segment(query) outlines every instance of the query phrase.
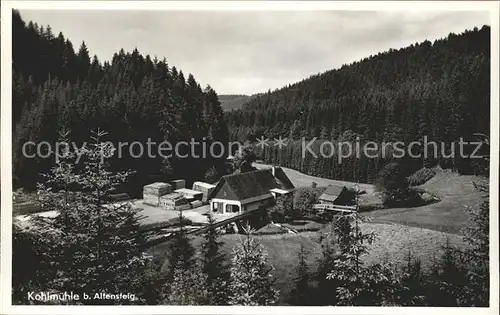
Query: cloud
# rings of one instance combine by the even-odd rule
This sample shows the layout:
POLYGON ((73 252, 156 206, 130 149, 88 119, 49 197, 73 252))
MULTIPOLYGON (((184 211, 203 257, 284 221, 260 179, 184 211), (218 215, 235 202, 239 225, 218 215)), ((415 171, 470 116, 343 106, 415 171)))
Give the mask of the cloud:
POLYGON ((110 60, 113 54, 123 47, 128 52, 137 47, 142 54, 167 58, 168 62, 187 73, 192 73, 202 85, 210 84, 220 94, 251 94, 265 91, 298 81, 317 73, 332 69, 391 48, 395 49, 428 39, 432 40, 447 36, 451 31, 456 33, 490 23, 488 12, 432 11, 400 11, 396 12, 378 11, 221 11, 85 11, 21 10, 21 17, 45 25, 50 24, 55 34, 61 31, 77 48, 83 39, 92 53, 97 55, 100 60, 110 60))

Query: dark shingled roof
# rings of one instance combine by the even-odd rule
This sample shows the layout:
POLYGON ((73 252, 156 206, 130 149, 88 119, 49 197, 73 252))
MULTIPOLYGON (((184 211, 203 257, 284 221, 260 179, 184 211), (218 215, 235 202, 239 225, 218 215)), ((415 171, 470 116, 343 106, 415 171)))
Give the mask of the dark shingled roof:
POLYGON ((324 195, 335 196, 339 196, 342 191, 345 187, 346 186, 337 186, 329 185, 323 194, 324 195))
POLYGON ((247 172, 239 173, 223 176, 212 193, 210 197, 211 198, 216 195, 222 186, 227 182, 228 186, 234 193, 239 200, 270 194, 270 190, 276 188, 284 189, 286 190, 293 189, 294 187, 290 180, 280 167, 275 169, 276 179, 272 174, 272 169, 264 169, 247 172))
POLYGON ((226 181, 231 189, 240 200, 263 195, 271 193, 268 190, 275 188, 279 188, 278 184, 275 179, 271 174, 270 170, 255 170, 257 171, 246 172, 232 175, 224 176, 221 181, 226 181))
POLYGON ((333 202, 334 204, 345 205, 350 205, 354 204, 355 198, 355 194, 353 190, 348 188, 345 186, 339 186, 329 185, 325 191, 319 198, 320 200, 329 201, 333 202))
POLYGON ((294 189, 295 187, 291 181, 285 173, 281 167, 275 167, 275 176, 279 183, 280 188, 286 190, 294 189))

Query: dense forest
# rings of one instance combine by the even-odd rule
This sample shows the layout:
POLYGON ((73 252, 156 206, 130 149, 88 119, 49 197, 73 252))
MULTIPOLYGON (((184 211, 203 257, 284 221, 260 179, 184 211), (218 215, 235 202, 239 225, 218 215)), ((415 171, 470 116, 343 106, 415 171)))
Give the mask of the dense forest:
MULTIPOLYGON (((203 141, 254 140, 262 136, 272 139, 281 136, 294 139, 281 149, 273 145, 266 146, 260 154, 265 162, 293 168, 306 173, 331 178, 372 183, 389 157, 369 158, 352 156, 339 162, 335 151, 331 157, 302 156, 303 146, 299 139, 317 139, 313 145, 315 153, 324 141, 374 141, 378 143, 400 141, 407 143, 428 137, 428 141, 443 142, 448 153, 452 143, 462 137, 467 141, 475 140, 473 133, 489 134, 490 108, 490 28, 486 26, 432 42, 426 41, 397 50, 391 50, 307 79, 280 89, 246 98, 243 108, 223 113, 221 103, 215 91, 210 87, 202 88, 192 75, 185 77, 182 71, 162 60, 141 55, 136 48, 132 53, 121 50, 113 55, 111 61, 100 62, 96 56, 91 57, 84 41, 76 51, 72 43, 60 32, 56 37, 49 26, 44 27, 32 22, 25 23, 17 11, 13 14, 13 174, 15 187, 33 187, 40 178, 37 174, 44 173, 53 165, 54 158, 26 158, 21 154, 25 141, 56 141, 60 130, 70 130, 69 138, 80 145, 88 139, 90 129, 99 127, 107 131, 109 141, 146 144, 148 138, 157 143, 166 140, 173 144, 193 138, 203 141)), ((131 169, 137 171, 132 181, 135 189, 152 180, 216 178, 224 173, 223 159, 170 158, 131 158, 126 146, 122 158, 111 158, 112 170, 131 169)), ((440 165, 464 173, 481 173, 484 169, 479 161, 460 158, 445 158, 438 147, 438 155, 415 159, 406 157, 402 159, 408 174, 424 166, 440 165)))
MULTIPOLYGON (((280 150, 272 142, 257 154, 270 163, 279 164, 326 177, 371 182, 378 174, 387 193, 399 194, 407 180, 398 163, 386 163, 395 158, 345 158, 340 162, 335 154, 328 158, 301 157, 301 138, 315 139, 313 151, 327 141, 409 141, 428 136, 429 140, 451 142, 474 133, 489 134, 489 26, 433 42, 428 41, 398 50, 392 50, 314 77, 276 91, 252 97, 242 109, 223 113, 219 97, 210 86, 202 88, 192 75, 185 77, 182 71, 162 60, 121 49, 108 61, 100 62, 82 42, 77 51, 61 32, 55 37, 50 27, 24 22, 18 12, 13 11, 13 169, 14 187, 36 188, 42 206, 59 211, 57 217, 31 216, 28 221, 13 219, 12 252, 12 303, 22 305, 47 303, 30 297, 30 293, 59 295, 64 292, 131 295, 135 298, 103 298, 94 296, 80 300, 52 300, 50 304, 252 305, 274 305, 282 303, 293 305, 381 306, 494 306, 489 299, 489 198, 469 208, 471 221, 464 232, 465 249, 447 244, 428 270, 410 249, 403 265, 397 266, 388 256, 386 261, 364 261, 376 237, 388 236, 363 231, 361 216, 357 211, 337 216, 314 210, 319 187, 299 187, 296 198, 280 197, 270 211, 291 225, 295 220, 321 224, 316 233, 303 227, 321 246, 320 258, 312 262, 313 252, 302 243, 296 259, 289 253, 273 263, 268 252, 279 247, 265 248, 255 230, 248 225, 236 242, 221 237, 214 225, 202 237, 189 235, 187 225, 193 223, 179 211, 179 216, 166 221, 173 232, 163 248, 150 249, 152 232, 139 222, 141 209, 126 203, 108 204, 115 189, 138 193, 145 182, 183 178, 189 181, 204 178, 213 180, 226 172, 225 156, 196 158, 199 152, 186 151, 187 157, 164 158, 133 154, 110 158, 104 164, 106 141, 147 143, 167 140, 173 144, 193 139, 207 141, 249 140, 255 146, 258 137, 294 139, 280 150), (78 149, 72 148, 64 159, 22 156, 23 145, 26 141, 55 143, 60 133, 79 146, 89 140, 89 147, 82 152, 83 164, 73 161, 78 149), (293 282, 283 284, 292 288, 288 294, 275 288, 282 279, 272 269, 278 264, 294 274, 293 282), (223 246, 232 246, 229 254, 223 246)), ((463 172, 488 172, 488 158, 473 161, 442 157, 403 160, 406 172, 436 163, 463 172)), ((286 237, 272 238, 273 245, 284 240, 289 252, 310 236, 290 234, 286 237)), ((235 160, 243 172, 257 157, 248 147, 235 160)), ((473 182, 474 187, 483 193, 489 193, 489 185, 473 182)), ((207 223, 214 224, 215 219, 209 214, 207 223)))
POLYGON ((247 102, 253 97, 248 95, 232 94, 222 94, 224 95, 219 95, 219 99, 221 103, 221 105, 224 110, 228 110, 239 109, 247 102))
MULTIPOLYGON (((18 12, 13 12, 13 101, 12 105, 13 125, 13 169, 14 187, 33 187, 40 178, 37 174, 46 173, 54 162, 54 158, 27 158, 22 155, 22 146, 26 141, 55 143, 61 130, 70 131, 69 139, 79 145, 88 140, 90 129, 101 128, 108 132, 107 140, 115 144, 119 141, 131 143, 138 140, 145 147, 148 138, 157 143, 167 140, 174 145, 183 140, 188 141, 192 138, 208 143, 217 140, 227 143, 228 131, 223 119, 223 113, 216 92, 209 86, 202 88, 192 75, 185 76, 182 71, 162 60, 141 55, 136 48, 132 53, 121 50, 113 55, 111 61, 100 62, 96 56, 91 57, 84 41, 76 51, 72 42, 61 33, 55 36, 50 26, 40 26, 33 22, 25 23, 18 12)), ((189 157, 165 159, 159 156, 153 147, 156 158, 149 158, 145 152, 143 158, 131 158, 129 148, 125 146, 121 160, 116 156, 110 159, 112 171, 130 169, 136 172, 131 181, 135 185, 126 189, 140 189, 143 183, 153 179, 164 180, 179 178, 190 180, 203 178, 208 171, 212 174, 223 166, 223 158, 194 159, 189 151, 189 157)), ((138 155, 140 150, 136 147, 132 154, 138 155)), ((35 149, 30 147, 30 155, 35 149)))
MULTIPOLYGON (((338 164, 336 153, 330 158, 314 158, 308 154, 302 159, 300 139, 318 139, 314 146, 319 147, 322 141, 353 141, 358 137, 363 141, 389 142, 400 141, 406 142, 421 141, 425 135, 429 141, 444 142, 447 155, 453 143, 463 137, 465 141, 477 141, 472 135, 476 133, 489 134, 490 112, 490 27, 484 26, 480 29, 468 30, 461 34, 450 34, 447 38, 419 43, 397 50, 393 49, 309 78, 297 83, 252 98, 241 109, 226 113, 231 140, 253 140, 262 136, 272 139, 281 136, 296 140, 280 150, 275 145, 266 146, 262 156, 265 162, 291 167, 307 173, 331 178, 367 182, 372 182, 378 172, 385 163, 384 159, 350 158, 338 164)), ((418 159, 405 159, 408 172, 427 166, 439 164, 443 167, 455 169, 462 173, 479 173, 484 169, 475 161, 443 157, 439 149, 438 156, 418 159)))

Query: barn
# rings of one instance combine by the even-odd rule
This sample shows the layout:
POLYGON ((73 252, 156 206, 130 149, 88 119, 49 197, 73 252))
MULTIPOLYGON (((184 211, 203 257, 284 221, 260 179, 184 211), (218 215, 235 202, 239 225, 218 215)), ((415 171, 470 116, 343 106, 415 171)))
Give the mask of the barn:
POLYGON ((355 195, 354 191, 349 189, 345 186, 339 186, 329 185, 323 194, 319 198, 319 204, 344 205, 353 205, 355 202, 355 195))

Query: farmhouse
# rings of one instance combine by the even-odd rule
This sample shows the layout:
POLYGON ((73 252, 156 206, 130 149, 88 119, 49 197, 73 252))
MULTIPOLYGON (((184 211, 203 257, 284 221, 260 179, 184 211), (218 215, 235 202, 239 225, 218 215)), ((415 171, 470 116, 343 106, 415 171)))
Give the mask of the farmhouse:
POLYGON ((354 201, 354 192, 350 190, 345 186, 339 186, 329 185, 323 194, 319 198, 320 204, 343 205, 352 205, 354 201))
POLYGON ((281 195, 291 193, 295 188, 281 168, 277 167, 272 167, 274 168, 258 170, 223 176, 214 189, 210 197, 210 207, 211 211, 219 214, 240 213, 253 210, 271 205, 275 202, 275 198, 281 195))

